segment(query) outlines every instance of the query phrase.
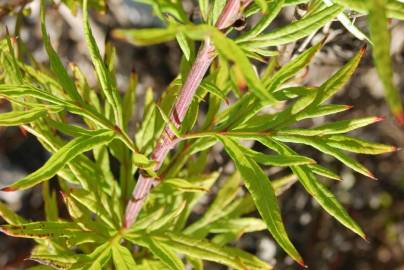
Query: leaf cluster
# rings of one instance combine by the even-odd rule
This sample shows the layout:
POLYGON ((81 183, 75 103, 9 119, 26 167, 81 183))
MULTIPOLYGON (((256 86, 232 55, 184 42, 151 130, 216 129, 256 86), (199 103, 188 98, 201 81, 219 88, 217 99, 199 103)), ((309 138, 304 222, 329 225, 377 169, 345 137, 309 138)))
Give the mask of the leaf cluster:
MULTIPOLYGON (((195 269, 204 269, 203 261, 212 261, 237 269, 271 269, 269 263, 230 245, 246 233, 267 230, 288 255, 303 266, 303 260, 286 232, 277 198, 285 190, 297 181, 318 203, 322 208, 347 228, 365 239, 365 234, 319 177, 341 181, 338 174, 312 158, 293 149, 293 144, 306 145, 334 158, 358 173, 374 178, 371 172, 349 153, 374 155, 395 151, 396 147, 368 141, 345 134, 382 120, 377 116, 332 121, 308 128, 301 128, 303 121, 335 114, 351 109, 348 105, 331 103, 333 97, 349 80, 358 66, 366 49, 359 50, 355 56, 323 83, 317 86, 296 85, 292 81, 305 70, 324 45, 324 41, 314 45, 281 66, 277 61, 280 46, 309 37, 325 25, 337 20, 358 38, 372 41, 375 64, 386 90, 386 98, 398 120, 402 119, 401 102, 393 83, 389 46, 388 18, 404 19, 404 3, 395 0, 347 1, 291 0, 255 1, 239 11, 245 19, 260 13, 259 21, 249 29, 239 32, 231 25, 223 32, 214 27, 226 3, 222 0, 199 0, 201 23, 196 24, 190 20, 180 0, 141 0, 153 7, 154 14, 164 22, 165 28, 141 29, 115 29, 113 35, 139 46, 176 40, 183 53, 180 73, 157 101, 151 88, 145 92, 143 112, 135 107, 138 76, 132 74, 124 95, 117 88, 115 66, 116 58, 114 46, 106 44, 105 56, 101 54, 92 33, 89 21, 88 5, 103 9, 104 1, 83 1, 83 27, 89 54, 99 83, 95 88, 89 85, 83 72, 75 65, 66 68, 50 41, 46 26, 46 2, 42 0, 40 20, 44 46, 49 58, 49 67, 38 63, 22 41, 6 36, 0 43, 0 96, 10 102, 13 111, 0 114, 0 125, 21 127, 34 136, 53 156, 39 169, 1 190, 9 192, 42 184, 46 221, 29 221, 12 212, 4 204, 0 204, 0 214, 8 224, 0 227, 2 232, 15 237, 32 238, 37 244, 30 258, 52 269, 184 269, 189 264, 195 269), (207 40, 213 41, 215 60, 199 87, 182 124, 177 129, 168 116, 196 57, 197 44, 207 40), (136 224, 126 229, 124 225, 124 210, 139 174, 156 178, 156 186, 149 195, 136 224), (154 172, 155 161, 149 157, 165 125, 169 126, 178 139, 173 152, 166 158, 161 169, 154 172), (209 154, 214 144, 221 144, 238 169, 232 176, 222 177, 221 171, 209 171, 209 154), (303 3, 307 5, 306 15, 284 26, 266 31, 285 6, 295 6, 303 3), (370 38, 356 27, 347 14, 349 9, 369 16, 370 38), (57 194, 48 186, 51 179, 58 182, 69 217, 61 217, 57 205, 57 194), (195 221, 191 216, 206 194, 211 194, 211 202, 195 221), (270 180, 264 169, 269 166, 281 167, 287 176, 270 180), (136 114, 141 120, 134 132, 131 127, 136 114), (263 151, 247 147, 244 141, 251 141, 263 151), (265 69, 257 71, 256 61, 265 63, 265 69), (113 171, 112 163, 119 163, 118 172, 113 171), (260 217, 251 216, 257 209, 260 217), (213 195, 213 187, 220 187, 213 195)), ((81 3, 74 1, 64 1, 74 12, 81 3)))

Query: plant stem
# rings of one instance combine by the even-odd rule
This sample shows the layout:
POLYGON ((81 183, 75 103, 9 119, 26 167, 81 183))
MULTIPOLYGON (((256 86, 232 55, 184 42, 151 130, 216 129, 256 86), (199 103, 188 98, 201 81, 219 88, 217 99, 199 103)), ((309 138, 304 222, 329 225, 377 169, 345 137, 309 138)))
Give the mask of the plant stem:
MULTIPOLYGON (((210 38, 206 38, 202 46, 199 51, 195 61, 192 67, 176 101, 171 111, 170 120, 179 129, 181 124, 190 105, 197 89, 215 57, 215 53, 214 46, 210 38)), ((155 179, 151 177, 140 174, 131 198, 127 205, 124 222, 126 228, 130 227, 135 221, 145 200, 150 192, 155 179)), ((163 161, 168 153, 175 145, 177 140, 175 135, 167 125, 166 126, 160 137, 154 150, 151 155, 151 158, 156 161, 155 171, 159 170, 163 161)), ((219 30, 224 30, 233 24, 239 17, 240 8, 247 1, 239 0, 228 0, 222 12, 217 21, 216 26, 219 30)))

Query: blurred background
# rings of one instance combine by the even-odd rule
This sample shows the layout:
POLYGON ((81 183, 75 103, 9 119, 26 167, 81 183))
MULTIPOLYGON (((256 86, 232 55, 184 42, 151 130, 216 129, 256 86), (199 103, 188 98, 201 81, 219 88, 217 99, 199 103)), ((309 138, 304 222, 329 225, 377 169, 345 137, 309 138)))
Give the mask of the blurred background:
MULTIPOLYGON (((371 269, 404 270, 404 151, 378 156, 357 156, 359 160, 372 171, 379 180, 374 181, 353 172, 331 158, 323 156, 310 148, 300 148, 300 150, 341 173, 344 181, 330 184, 330 188, 363 228, 369 239, 367 243, 340 225, 321 209, 297 183, 279 197, 284 220, 291 238, 301 252, 310 269, 325 269, 364 270, 371 269)), ((136 70, 140 81, 138 102, 136 110, 142 111, 142 94, 147 87, 153 87, 156 99, 178 73, 181 54, 179 47, 174 42, 148 47, 135 47, 111 38, 109 32, 116 27, 138 28, 162 25, 152 14, 150 8, 133 0, 109 0, 106 13, 92 13, 92 27, 98 43, 102 48, 105 41, 111 41, 117 48, 118 86, 124 90, 131 70, 136 70)), ((400 147, 404 147, 404 129, 399 127, 393 120, 384 101, 382 86, 377 77, 368 48, 366 55, 351 81, 334 99, 335 103, 352 105, 353 109, 338 115, 338 119, 376 115, 385 116, 386 120, 355 132, 358 137, 400 147)), ((15 127, 5 128, 0 126, 0 186, 6 185, 39 168, 50 156, 34 138, 15 127)), ((80 65, 91 85, 97 85, 82 34, 80 9, 74 16, 64 4, 50 5, 47 12, 47 24, 53 45, 61 56, 66 65, 71 62, 80 65)), ((365 44, 357 40, 337 22, 333 22, 307 41, 308 46, 328 35, 327 43, 304 74, 297 80, 306 85, 319 85, 348 60, 365 44)), ((25 15, 21 23, 21 34, 18 38, 24 41, 39 63, 47 63, 47 56, 43 47, 39 26, 39 0, 0 0, 0 37, 4 36, 6 25, 13 34, 17 12, 25 5, 25 15)), ((236 245, 274 264, 276 269, 300 269, 278 247, 267 232, 244 235, 236 245)), ((36 263, 27 261, 33 242, 18 238, 12 238, 0 234, 0 270, 23 269, 36 263)), ((24 192, 0 193, 0 200, 26 218, 33 220, 43 219, 43 205, 40 186, 24 192)), ((403 96, 404 90, 404 23, 392 20, 391 24, 392 34, 392 49, 396 83, 403 96)), ((304 9, 304 5, 296 9, 287 7, 271 27, 275 27, 297 18, 304 9)), ((281 48, 281 61, 286 62, 304 46, 304 41, 281 48)), ((191 16, 199 16, 193 12, 195 4, 191 1, 184 1, 184 6, 191 16)), ((0 100, 0 113, 9 110, 9 104, 4 100, 0 100)), ((357 17, 357 25, 366 32, 366 25, 363 18, 357 17)), ((224 269, 212 264, 206 269, 224 269)), ((319 117, 314 124, 319 124, 325 120, 319 117)))

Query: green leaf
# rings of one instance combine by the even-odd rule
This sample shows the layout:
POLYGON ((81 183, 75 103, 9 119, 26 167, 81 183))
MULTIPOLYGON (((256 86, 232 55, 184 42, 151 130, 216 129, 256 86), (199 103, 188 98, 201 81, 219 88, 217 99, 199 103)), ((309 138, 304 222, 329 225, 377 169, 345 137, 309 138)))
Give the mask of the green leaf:
POLYGON ((240 188, 241 179, 240 174, 237 172, 232 175, 233 176, 228 177, 227 181, 221 186, 215 198, 212 203, 210 203, 209 207, 201 218, 197 220, 186 228, 183 232, 188 235, 198 236, 202 236, 208 233, 205 226, 225 217, 228 213, 225 208, 231 204, 234 205, 234 201, 240 188))
POLYGON ((235 269, 254 269, 258 270, 271 269, 271 267, 266 263, 260 260, 254 256, 238 249, 218 246, 209 241, 179 234, 168 233, 163 236, 161 235, 156 235, 156 239, 161 239, 174 250, 178 252, 192 257, 215 262, 227 265, 235 269))
POLYGON ((80 202, 76 200, 73 196, 70 196, 71 193, 66 194, 62 193, 64 194, 63 198, 70 216, 77 225, 81 228, 86 231, 92 231, 107 238, 110 238, 112 234, 117 233, 107 224, 97 216, 93 214, 95 213, 88 208, 90 207, 85 206, 80 202))
POLYGON ((7 26, 6 27, 6 39, 9 53, 7 56, 10 60, 9 59, 10 64, 4 67, 4 69, 7 74, 10 78, 10 82, 20 84, 22 83, 22 76, 21 69, 19 68, 15 53, 11 41, 7 26))
POLYGON ((50 66, 53 73, 57 78, 57 81, 60 85, 67 93, 71 99, 79 102, 83 101, 73 81, 68 74, 60 59, 58 55, 51 45, 50 39, 46 29, 45 14, 45 0, 41 0, 41 27, 42 35, 46 51, 49 57, 50 66))
POLYGON ((119 39, 122 39, 135 45, 140 46, 144 46, 158 44, 169 41, 173 40, 177 35, 180 30, 176 27, 170 27, 166 28, 162 28, 142 29, 135 29, 137 30, 131 29, 128 30, 124 29, 117 29, 112 32, 113 36, 119 39))
POLYGON ((6 225, 0 226, 0 231, 10 236, 17 237, 30 238, 39 239, 56 238, 69 238, 74 237, 78 234, 83 233, 82 229, 75 224, 71 222, 60 222, 49 221, 45 222, 37 222, 25 223, 17 225, 6 225))
POLYGON ((404 20, 404 3, 399 1, 400 0, 389 0, 387 4, 386 11, 386 13, 387 17, 391 18, 395 18, 400 20, 404 20))
POLYGON ((147 88, 144 99, 144 105, 143 120, 139 129, 136 134, 135 140, 138 146, 142 152, 147 153, 152 151, 151 145, 154 141, 154 132, 156 128, 156 116, 157 112, 156 105, 153 99, 153 92, 151 88, 147 88))
MULTIPOLYGON (((225 102, 228 103, 228 101, 223 91, 220 89, 214 84, 206 81, 202 81, 202 82, 199 89, 203 90, 219 98, 225 102)), ((197 92, 197 94, 201 95, 202 94, 197 92)))
POLYGON ((265 230, 267 227, 265 222, 260 219, 256 218, 237 218, 233 219, 225 220, 222 219, 208 226, 211 233, 225 233, 234 232, 238 233, 241 232, 243 233, 260 231, 265 230))
POLYGON ((130 121, 133 115, 136 102, 136 90, 138 79, 136 74, 135 73, 131 73, 130 78, 129 85, 125 93, 123 101, 123 116, 122 116, 125 126, 126 127, 130 121))
POLYGON ((77 189, 70 192, 69 195, 71 198, 97 215, 97 217, 101 218, 105 224, 106 224, 111 228, 116 228, 121 224, 114 224, 114 217, 109 206, 110 202, 105 199, 106 196, 100 197, 103 195, 97 195, 92 192, 87 191, 82 189, 77 189))
POLYGON ((366 12, 368 8, 367 6, 367 2, 366 1, 358 0, 333 0, 337 3, 344 6, 348 7, 357 11, 364 12, 366 12))
POLYGON ((287 155, 289 156, 281 155, 268 155, 257 152, 258 153, 251 156, 256 162, 257 162, 264 165, 281 166, 301 165, 306 164, 312 164, 316 162, 313 159, 302 156, 296 155, 287 155))
POLYGON ((88 10, 88 0, 83 0, 83 20, 84 34, 85 38, 90 54, 92 61, 96 71, 99 82, 100 82, 101 88, 109 104, 111 105, 114 112, 115 119, 120 127, 123 127, 122 112, 122 106, 119 94, 113 79, 108 69, 103 61, 95 40, 93 36, 91 28, 89 23, 88 10))
POLYGON ((340 69, 330 78, 319 87, 319 92, 316 98, 316 104, 320 104, 327 100, 346 84, 351 77, 354 72, 359 64, 365 52, 366 47, 363 47, 351 60, 340 69))
POLYGON ((22 97, 31 97, 46 101, 55 105, 62 105, 62 106, 67 104, 66 102, 41 89, 33 87, 34 86, 24 85, 2 84, 0 84, 0 96, 3 97, 10 99, 22 97))
POLYGON ((306 164, 312 164, 316 163, 316 161, 310 158, 304 157, 305 156, 293 155, 278 155, 280 154, 274 155, 266 154, 259 152, 253 150, 248 148, 243 147, 239 146, 244 150, 245 155, 255 160, 256 162, 264 165, 281 166, 301 165, 306 164))
POLYGON ((4 190, 10 191, 20 189, 26 189, 51 178, 56 174, 69 162, 77 156, 97 146, 109 143, 114 137, 114 133, 109 130, 105 130, 101 129, 93 132, 90 136, 82 136, 74 139, 68 143, 51 156, 51 157, 41 168, 18 181, 3 189, 4 190))
POLYGON ((164 264, 157 260, 153 259, 144 259, 143 261, 142 259, 141 265, 137 266, 136 270, 158 270, 165 269, 166 266, 164 264))
MULTIPOLYGON (((41 254, 33 253, 29 258, 29 260, 32 260, 41 264, 46 265, 41 267, 47 267, 43 269, 41 270, 63 269, 70 269, 70 268, 77 260, 75 257, 71 256, 64 255, 64 256, 59 255, 41 254)), ((30 268, 28 269, 31 270, 35 270, 31 268, 30 268)), ((36 270, 40 270, 42 269, 34 269, 36 270)))
POLYGON ((159 229, 165 228, 165 229, 169 227, 181 213, 184 209, 186 205, 185 201, 184 201, 180 204, 174 205, 173 208, 166 212, 163 217, 158 220, 155 221, 148 226, 146 230, 148 233, 154 231, 161 230, 159 229))
MULTIPOLYGON (((285 101, 296 98, 308 95, 312 95, 315 91, 319 91, 317 87, 297 86, 291 86, 293 87, 289 87, 283 88, 274 93, 274 95, 277 99, 281 101, 285 101)), ((294 61, 294 59, 297 59, 297 57, 291 60, 294 61)))
POLYGON ((44 182, 42 186, 42 193, 44 204, 46 219, 49 221, 56 221, 58 220, 59 212, 58 208, 56 192, 55 190, 51 191, 49 187, 49 183, 48 182, 44 182))
POLYGON ((201 15, 204 21, 206 22, 208 18, 209 10, 209 0, 198 0, 200 12, 201 12, 201 15))
MULTIPOLYGON (((301 70, 308 65, 315 54, 322 46, 322 41, 311 48, 307 50, 295 58, 285 65, 271 77, 264 78, 264 83, 267 90, 269 92, 275 96, 280 90, 278 89, 283 83, 292 78, 301 70)), ((238 126, 242 122, 244 122, 247 128, 252 128, 251 124, 247 122, 252 117, 259 111, 267 105, 267 104, 255 100, 253 96, 244 95, 235 105, 227 110, 228 114, 235 119, 237 119, 233 126, 238 126), (232 107, 235 111, 234 114, 231 110, 232 107)), ((296 92, 300 94, 309 92, 305 95, 297 102, 300 103, 294 106, 294 110, 301 109, 308 106, 313 100, 315 96, 315 91, 310 91, 306 88, 296 92)), ((285 114, 289 111, 285 111, 281 113, 285 114)), ((259 121, 260 123, 264 123, 266 121, 259 121)), ((288 114, 286 118, 290 118, 288 114)))
POLYGON ((262 83, 252 65, 240 47, 232 40, 228 38, 220 32, 216 30, 211 33, 214 44, 219 53, 229 60, 236 64, 239 68, 239 69, 243 71, 243 75, 249 87, 250 91, 263 101, 269 104, 274 103, 276 100, 266 91, 263 83, 262 83))
POLYGON ((183 53, 186 60, 189 61, 191 56, 191 50, 190 45, 188 42, 187 37, 183 34, 185 33, 178 33, 176 36, 177 41, 183 53))
POLYGON ((279 1, 275 1, 268 3, 268 4, 263 1, 269 14, 264 14, 262 17, 254 27, 250 30, 235 40, 238 42, 248 40, 257 36, 263 32, 271 23, 276 17, 279 13, 284 4, 285 0, 281 0, 279 1))
POLYGON ((260 214, 266 223, 269 231, 281 247, 295 260, 300 264, 304 265, 302 258, 288 238, 286 231, 283 224, 279 208, 273 187, 265 174, 259 166, 250 158, 245 155, 243 149, 232 139, 221 136, 219 138, 225 146, 226 151, 230 156, 243 177, 245 185, 251 194, 255 202, 257 208, 260 214))
POLYGON ((333 19, 344 10, 340 5, 334 5, 326 8, 321 11, 309 16, 304 17, 297 21, 291 23, 283 27, 277 29, 267 34, 259 36, 251 41, 252 42, 247 45, 252 48, 257 47, 263 47, 280 45, 292 42, 300 39, 304 37, 309 35, 320 28, 333 19))
POLYGON ((25 219, 19 216, 11 210, 4 204, 1 201, 0 204, 0 216, 9 224, 14 225, 18 225, 26 222, 25 219))
MULTIPOLYGON (((404 3, 400 2, 398 1, 400 0, 390 0, 385 3, 386 14, 388 18, 396 18, 402 20, 404 19, 404 3)), ((353 10, 366 14, 369 13, 371 2, 369 6, 370 1, 354 0, 334 0, 335 2, 348 7, 353 10)))
POLYGON ((136 264, 131 253, 127 248, 122 246, 118 244, 114 244, 113 246, 112 244, 112 256, 115 267, 116 270, 129 270, 136 269, 136 264))
POLYGON ((375 179, 372 173, 363 165, 351 157, 345 154, 339 150, 334 148, 327 144, 325 140, 319 137, 307 137, 295 135, 280 135, 272 137, 278 141, 287 142, 305 144, 313 147, 325 154, 331 155, 344 164, 354 170, 370 178, 375 179))
MULTIPOLYGON (((358 29, 345 13, 342 12, 342 13, 337 16, 338 19, 345 28, 353 35, 360 40, 369 40, 367 36, 358 29)), ((327 6, 331 6, 333 5, 333 1, 329 0, 323 0, 323 1, 327 6)))
POLYGON ((344 135, 332 135, 326 137, 327 144, 335 148, 351 152, 365 154, 374 155, 392 152, 397 150, 397 147, 393 146, 375 143, 360 139, 344 135))
POLYGON ((211 13, 207 14, 210 16, 210 23, 211 25, 215 25, 226 3, 226 0, 217 0, 213 1, 213 5, 212 8, 211 13))
POLYGON ((302 166, 300 167, 296 166, 292 168, 293 173, 297 175, 300 181, 307 191, 313 196, 314 196, 319 203, 328 213, 336 218, 342 224, 363 238, 365 238, 365 235, 362 230, 352 218, 348 214, 344 208, 342 207, 333 194, 322 185, 313 175, 308 168, 302 166))
MULTIPOLYGON (((318 181, 306 164, 301 166, 292 166, 291 168, 293 172, 298 178, 300 182, 310 195, 312 195, 316 200, 329 214, 337 219, 340 223, 359 235, 363 238, 365 238, 365 235, 362 230, 352 218, 348 214, 335 197, 325 186, 318 181)), ((286 154, 297 154, 287 146, 283 144, 268 138, 260 138, 259 141, 268 147, 276 149, 279 153, 286 154)))
POLYGON ((164 213, 164 208, 160 208, 148 214, 143 216, 141 215, 137 222, 125 232, 125 236, 127 236, 128 240, 129 240, 132 234, 136 236, 139 231, 144 231, 152 224, 160 219, 164 213))
POLYGON ((180 132, 175 125, 176 124, 172 122, 168 115, 166 115, 164 111, 157 105, 156 106, 157 108, 164 121, 177 138, 179 138, 181 137, 181 133, 180 132))
POLYGON ((260 8, 262 12, 262 13, 266 13, 268 6, 267 8, 267 4, 265 0, 255 0, 256 3, 260 8))
POLYGON ((171 270, 185 270, 185 267, 181 260, 178 257, 173 250, 173 247, 157 240, 159 238, 155 239, 147 237, 143 237, 142 240, 145 246, 171 270))
POLYGON ((198 185, 197 183, 192 183, 185 179, 177 178, 170 178, 168 179, 164 179, 164 181, 159 186, 159 187, 164 188, 165 186, 169 186, 181 191, 186 192, 205 192, 209 191, 205 189, 202 185, 198 185))
POLYGON ((108 241, 103 244, 97 247, 92 253, 87 255, 81 259, 76 262, 70 269, 73 270, 80 270, 84 269, 93 270, 99 270, 103 269, 104 265, 106 265, 110 259, 111 255, 111 242, 108 241))
POLYGON ((314 118, 324 116, 341 112, 348 110, 352 108, 352 106, 346 105, 331 104, 328 104, 324 105, 320 105, 310 110, 307 110, 300 112, 296 118, 298 121, 309 118, 314 118))
MULTIPOLYGON (((0 126, 16 126, 28 123, 30 123, 48 114, 48 109, 43 107, 39 107, 24 111, 14 111, 6 113, 1 113, 0 116, 0 126)), ((59 111, 64 108, 59 107, 55 107, 53 108, 49 108, 55 112, 59 111)))
POLYGON ((277 135, 290 135, 311 136, 322 136, 326 135, 346 133, 359 128, 375 123, 383 119, 380 117, 367 117, 364 118, 344 120, 328 123, 314 128, 308 129, 283 129, 277 132, 277 135))
POLYGON ((329 178, 335 180, 342 180, 340 176, 334 172, 327 168, 317 164, 313 164, 308 166, 313 173, 321 176, 329 178))
POLYGON ((373 57, 377 72, 383 84, 385 92, 385 96, 391 110, 399 123, 404 125, 404 114, 400 95, 393 82, 393 72, 390 51, 390 33, 388 27, 388 21, 386 15, 386 8, 387 0, 370 0, 369 3, 370 8, 368 17, 371 39, 374 44, 373 49, 373 57))
POLYGON ((270 78, 265 78, 264 82, 267 88, 271 93, 276 91, 283 83, 292 78, 300 71, 307 66, 308 66, 310 62, 314 56, 323 46, 323 42, 320 42, 308 49, 290 61, 286 64, 270 78))

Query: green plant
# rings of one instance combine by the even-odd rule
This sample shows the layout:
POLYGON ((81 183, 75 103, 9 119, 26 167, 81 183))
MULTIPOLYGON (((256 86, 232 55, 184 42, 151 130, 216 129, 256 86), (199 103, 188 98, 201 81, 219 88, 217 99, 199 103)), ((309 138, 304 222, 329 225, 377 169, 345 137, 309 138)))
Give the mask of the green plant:
POLYGON ((336 18, 358 38, 367 39, 366 35, 356 28, 344 11, 348 9, 368 14, 376 66, 386 90, 386 97, 397 120, 403 121, 400 99, 393 85, 388 41, 387 17, 404 19, 404 3, 392 0, 353 1, 283 0, 279 1, 219 0, 215 1, 199 0, 199 6, 203 23, 193 24, 182 7, 181 1, 142 0, 152 5, 156 15, 167 24, 165 28, 133 30, 116 29, 113 35, 138 45, 149 45, 176 39, 183 53, 180 74, 169 86, 157 103, 150 89, 145 96, 143 118, 135 134, 129 133, 129 122, 135 111, 137 77, 134 73, 123 98, 116 87, 114 67, 115 56, 113 46, 107 46, 105 57, 100 54, 89 25, 86 0, 83 4, 84 31, 87 45, 99 82, 99 90, 89 87, 84 75, 77 66, 72 66, 71 74, 66 70, 50 42, 45 25, 45 2, 41 0, 41 16, 43 40, 50 62, 49 69, 39 65, 24 47, 20 39, 17 44, 8 35, 0 44, 1 81, 0 96, 10 101, 13 111, 0 115, 0 124, 4 126, 21 126, 36 137, 53 156, 38 170, 1 190, 9 192, 42 184, 47 221, 29 222, 0 204, 0 214, 10 224, 1 226, 0 230, 11 236, 35 239, 37 244, 30 258, 56 269, 184 269, 186 263, 203 270, 203 260, 213 261, 238 269, 270 269, 271 266, 252 255, 227 245, 245 233, 267 229, 287 254, 300 264, 305 264, 289 239, 283 224, 276 195, 293 182, 293 177, 270 181, 260 165, 285 167, 327 212, 352 231, 365 239, 365 234, 316 175, 340 181, 338 174, 293 150, 287 143, 308 145, 335 158, 359 173, 374 178, 369 170, 345 152, 378 154, 395 151, 395 147, 366 141, 344 134, 353 130, 380 121, 379 116, 337 121, 306 129, 294 127, 302 120, 329 115, 348 110, 351 106, 326 103, 352 76, 366 49, 361 50, 325 82, 316 87, 288 86, 288 82, 307 66, 326 41, 321 42, 298 55, 283 66, 278 66, 276 46, 290 43, 308 36, 336 18), (238 170, 224 182, 210 205, 200 218, 190 224, 189 217, 198 200, 214 185, 221 174, 217 171, 206 173, 209 148, 220 142, 238 170), (293 5, 308 3, 306 14, 301 19, 269 32, 263 33, 285 5, 293 5), (47 180, 57 178, 70 218, 65 220, 59 216, 55 192, 50 190, 47 180), (264 14, 255 26, 229 37, 242 20, 258 13, 264 14), (243 140, 254 141, 269 150, 258 152, 241 144, 243 140), (250 60, 256 60, 267 63, 268 56, 271 60, 259 76, 250 60), (198 120, 200 103, 208 100, 208 108, 203 121, 198 120), (118 160, 120 167, 118 180, 112 172, 110 159, 118 160), (71 114, 81 118, 82 125, 71 124, 67 119, 71 114), (281 107, 277 112, 264 112, 268 106, 281 107), (240 196, 239 191, 243 182, 249 192, 240 196), (245 217, 257 209, 261 218, 245 217), (197 41, 203 42, 197 53, 197 41))

